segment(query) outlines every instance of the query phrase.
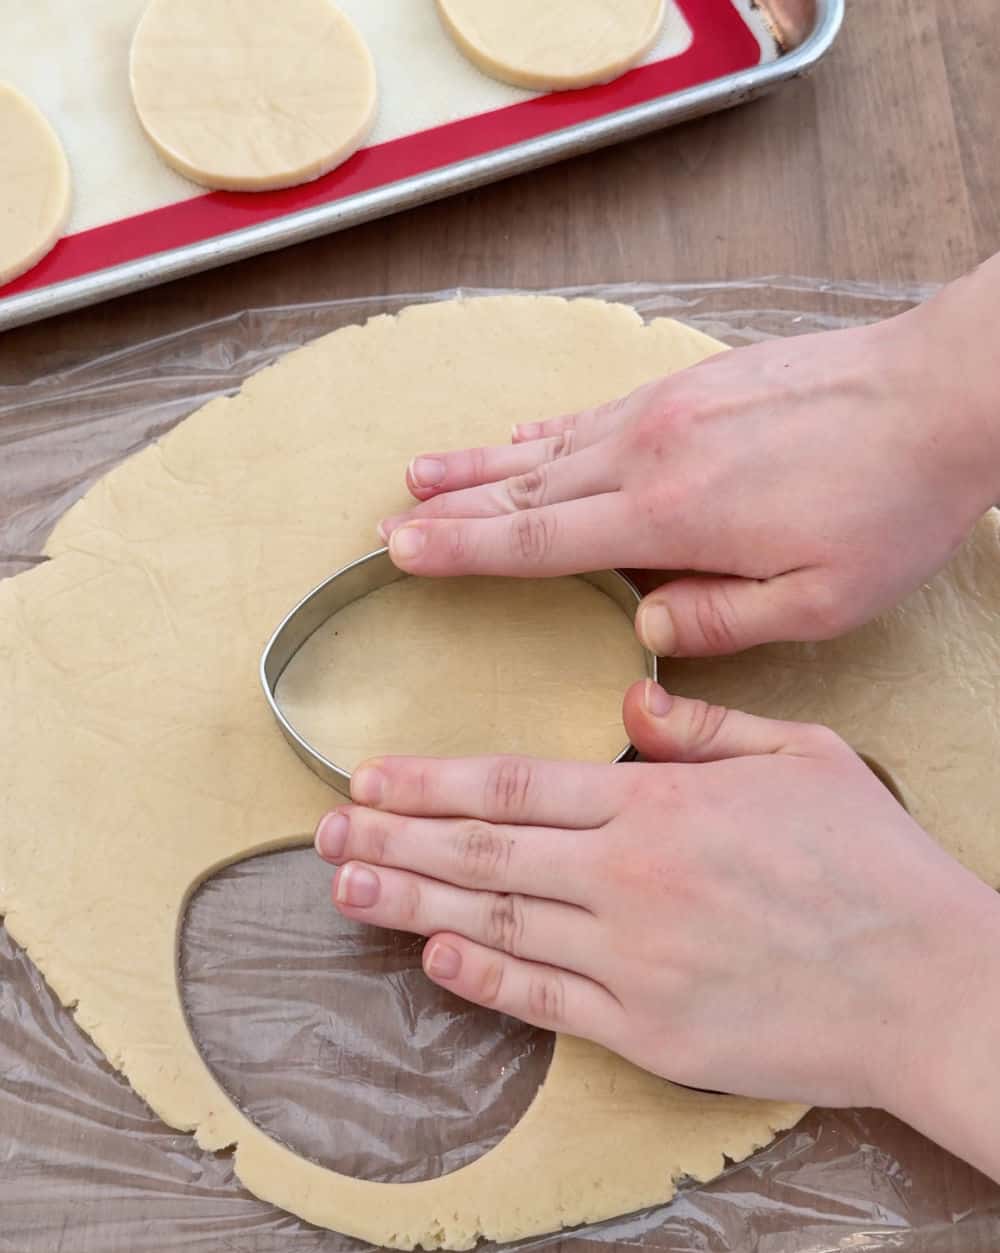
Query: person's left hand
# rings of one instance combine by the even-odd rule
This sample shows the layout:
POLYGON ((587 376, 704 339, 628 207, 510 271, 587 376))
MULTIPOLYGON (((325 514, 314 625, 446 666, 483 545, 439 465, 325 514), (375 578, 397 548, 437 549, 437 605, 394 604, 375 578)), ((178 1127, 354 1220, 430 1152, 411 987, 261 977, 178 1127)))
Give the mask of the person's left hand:
POLYGON ((511 758, 448 760, 386 758, 364 765, 351 780, 354 803, 325 816, 317 832, 317 849, 339 867, 333 884, 336 907, 351 919, 425 935, 424 967, 430 978, 463 997, 544 1027, 592 1039, 653 1072, 691 1086, 775 1099, 909 1109, 903 1095, 948 1047, 943 1024, 960 1021, 958 998, 970 995, 966 971, 998 939, 997 897, 929 838, 846 744, 824 727, 770 721, 669 696, 653 684, 636 684, 625 699, 626 730, 650 763, 608 766, 511 758))

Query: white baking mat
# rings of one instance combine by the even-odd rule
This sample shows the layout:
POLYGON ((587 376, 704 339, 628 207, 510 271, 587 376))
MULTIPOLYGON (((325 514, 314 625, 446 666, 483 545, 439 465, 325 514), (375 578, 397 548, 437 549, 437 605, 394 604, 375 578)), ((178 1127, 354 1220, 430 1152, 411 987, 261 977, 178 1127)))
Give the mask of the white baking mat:
MULTIPOLYGON (((204 190, 167 168, 147 141, 134 115, 128 84, 128 54, 131 36, 147 0, 0 0, 0 78, 18 87, 42 109, 60 135, 73 171, 74 205, 68 235, 198 196, 204 190)), ((379 116, 370 146, 525 100, 536 94, 499 83, 476 70, 456 48, 440 24, 433 0, 338 0, 365 37, 375 59, 379 83, 379 116)), ((691 44, 692 30, 673 0, 668 0, 663 35, 646 60, 648 64, 681 55, 691 44)), ((764 61, 774 59, 775 49, 749 0, 731 0, 759 40, 764 61)))

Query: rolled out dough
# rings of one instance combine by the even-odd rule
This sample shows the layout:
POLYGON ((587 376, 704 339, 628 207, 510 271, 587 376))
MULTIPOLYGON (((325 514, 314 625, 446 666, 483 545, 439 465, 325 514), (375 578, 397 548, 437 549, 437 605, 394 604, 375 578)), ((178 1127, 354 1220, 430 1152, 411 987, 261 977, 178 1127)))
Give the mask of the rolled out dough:
POLYGON ((0 286, 30 269, 50 251, 61 235, 69 215, 71 196, 69 165, 59 139, 46 119, 33 103, 8 84, 0 83, 0 286))
POLYGON ((487 74, 518 86, 540 90, 570 89, 612 80, 640 61, 658 39, 664 16, 664 0, 503 0, 436 0, 445 28, 468 58, 487 74))
MULTIPOLYGON (((694 1092, 651 1077, 594 1045, 559 1036, 548 1076, 522 1121, 488 1154, 452 1175, 421 1183, 375 1184, 330 1173, 267 1137, 234 1106, 201 1059, 187 1028, 176 972, 177 929, 189 893, 217 868, 263 850, 305 843, 333 795, 294 757, 268 713, 255 676, 260 649, 285 610, 333 570, 373 547, 375 519, 403 508, 402 470, 415 449, 503 441, 511 425, 599 402, 718 350, 714 341, 666 320, 644 326, 632 310, 587 300, 513 297, 422 306, 323 338, 249 380, 237 396, 211 402, 161 442, 114 470, 63 518, 47 544, 51 560, 0 586, 0 762, 0 911, 65 1004, 160 1116, 210 1149, 236 1144, 235 1171, 251 1191, 312 1221, 387 1247, 467 1248, 480 1236, 503 1241, 635 1210, 669 1199, 682 1175, 706 1180, 798 1120, 803 1107, 694 1092)), ((898 611, 839 644, 768 650, 672 675, 710 697, 739 690, 745 703, 782 717, 809 706, 890 768, 917 819, 988 881, 1000 884, 999 812, 1000 528, 991 514, 950 568, 898 611)), ((527 629, 518 698, 537 712, 526 728, 555 717, 534 641, 554 626, 545 615, 527 629)), ((606 645, 595 615, 557 626, 585 637, 596 656, 606 645)), ((378 751, 383 730, 376 718, 356 752, 378 751)), ((449 689, 442 697, 459 714, 467 694, 449 689)), ((603 718, 607 693, 596 692, 593 718, 603 718)))
POLYGON ((352 22, 327 0, 152 0, 137 26, 131 50, 130 73, 134 104, 143 129, 168 164, 196 182, 219 189, 252 190, 283 188, 318 178, 352 155, 361 145, 373 125, 376 106, 376 74, 368 48, 352 22))

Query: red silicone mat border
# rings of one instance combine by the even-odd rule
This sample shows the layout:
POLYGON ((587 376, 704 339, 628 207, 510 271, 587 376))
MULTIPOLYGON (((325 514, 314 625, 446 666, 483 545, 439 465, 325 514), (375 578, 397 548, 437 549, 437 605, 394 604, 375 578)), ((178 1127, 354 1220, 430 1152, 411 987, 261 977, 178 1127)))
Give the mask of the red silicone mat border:
POLYGON ((760 63, 760 45, 730 0, 676 0, 694 34, 689 48, 683 54, 635 69, 613 83, 567 92, 553 93, 365 148, 338 168, 314 182, 280 191, 249 193, 211 192, 65 237, 34 268, 0 289, 0 298, 48 286, 151 255, 175 249, 316 206, 329 203, 613 113, 760 63))

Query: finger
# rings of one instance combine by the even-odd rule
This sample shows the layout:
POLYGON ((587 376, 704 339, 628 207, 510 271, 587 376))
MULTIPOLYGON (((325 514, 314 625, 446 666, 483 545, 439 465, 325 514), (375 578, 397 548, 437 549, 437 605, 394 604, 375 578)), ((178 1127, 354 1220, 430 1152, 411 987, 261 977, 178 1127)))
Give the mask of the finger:
POLYGON ((457 759, 386 757, 364 763, 353 773, 350 792, 355 803, 385 811, 414 816, 471 818, 493 823, 524 824, 580 830, 603 826, 622 808, 632 782, 623 767, 591 763, 547 761, 513 755, 457 759))
POLYGON ((597 946, 596 921, 587 910, 530 896, 469 890, 404 871, 384 868, 377 869, 353 860, 340 867, 333 881, 333 901, 339 913, 367 924, 429 936, 441 931, 454 932, 493 950, 527 959, 565 962, 568 969, 580 969, 597 946))
POLYGON ((397 527, 412 519, 495 517, 552 504, 614 491, 620 484, 613 457, 605 444, 601 444, 564 459, 539 463, 525 473, 497 482, 435 495, 403 514, 384 519, 378 529, 386 540, 397 527))
POLYGON ((661 656, 695 657, 731 654, 766 642, 821 638, 812 628, 816 616, 810 607, 804 573, 799 571, 764 580, 702 576, 679 578, 645 597, 636 615, 636 630, 644 645, 661 656))
POLYGON ((620 1003, 606 988, 580 974, 506 955, 452 933, 435 934, 424 949, 423 966, 429 978, 466 1000, 512 1016, 539 1027, 598 1041, 611 1040, 623 1026, 624 1012, 620 1003))
POLYGON ((643 541, 635 539, 631 508, 622 492, 612 492, 493 518, 420 520, 401 525, 390 537, 390 553, 396 565, 410 573, 429 576, 485 575, 523 577, 550 577, 643 562, 643 541))
POLYGON ((810 724, 773 720, 701 701, 674 696, 650 680, 635 683, 627 692, 624 703, 624 721, 631 741, 644 758, 660 762, 712 762, 736 757, 779 754, 810 755, 824 748, 832 733, 810 724))
POLYGON ((575 449, 580 450, 593 444, 620 428, 635 409, 634 392, 573 414, 562 415, 546 421, 520 424, 513 428, 512 439, 515 444, 551 438, 572 432, 575 449))
POLYGON ((539 464, 569 455, 573 450, 573 433, 567 432, 530 443, 478 448, 441 453, 422 454, 411 461, 406 472, 407 485, 413 495, 422 500, 442 492, 450 492, 527 473, 539 464))
POLYGON ((355 860, 373 866, 406 870, 465 888, 506 893, 522 893, 577 904, 585 904, 587 895, 581 879, 588 878, 581 870, 588 858, 581 841, 562 828, 493 825, 478 819, 443 819, 419 818, 383 812, 362 806, 345 806, 325 816, 318 826, 315 844, 320 856, 336 865, 355 860))

